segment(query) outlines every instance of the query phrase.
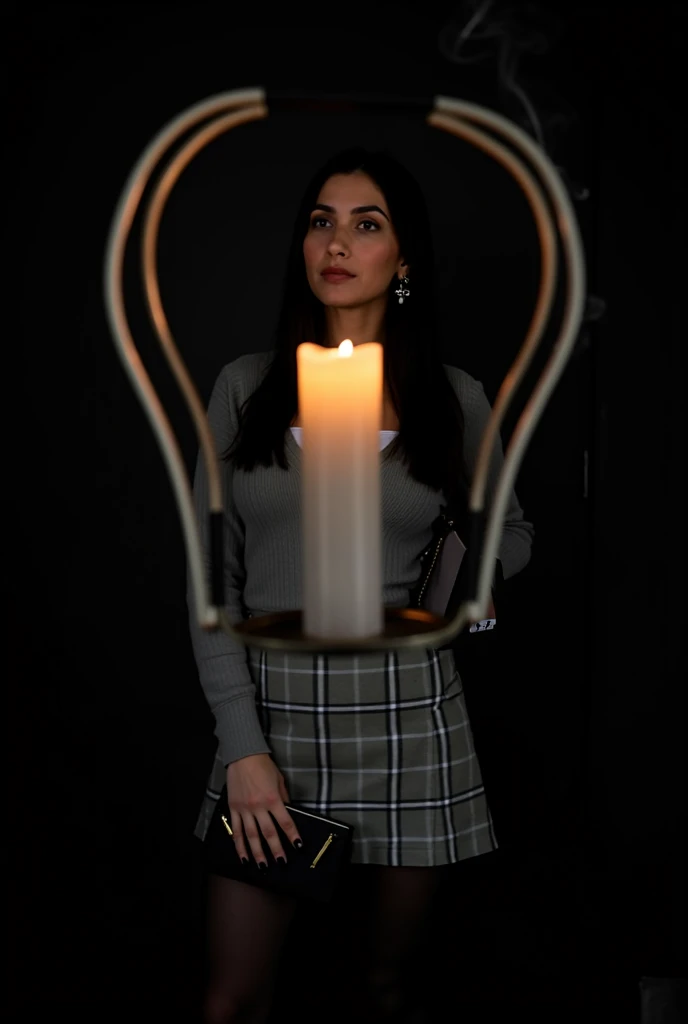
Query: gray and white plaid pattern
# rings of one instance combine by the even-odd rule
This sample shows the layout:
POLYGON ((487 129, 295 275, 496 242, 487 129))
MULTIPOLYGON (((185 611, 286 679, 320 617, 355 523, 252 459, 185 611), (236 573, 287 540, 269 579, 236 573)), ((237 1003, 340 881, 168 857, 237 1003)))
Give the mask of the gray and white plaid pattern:
MULTIPOLYGON (((400 650, 362 656, 281 654, 249 648, 248 664, 256 685, 257 710, 275 761, 285 777, 292 803, 346 821, 355 827, 353 862, 405 866, 427 866, 451 863, 494 850, 497 846, 462 693, 462 686, 451 651, 400 650)), ((222 763, 215 762, 195 832, 203 839, 226 776, 222 763)))

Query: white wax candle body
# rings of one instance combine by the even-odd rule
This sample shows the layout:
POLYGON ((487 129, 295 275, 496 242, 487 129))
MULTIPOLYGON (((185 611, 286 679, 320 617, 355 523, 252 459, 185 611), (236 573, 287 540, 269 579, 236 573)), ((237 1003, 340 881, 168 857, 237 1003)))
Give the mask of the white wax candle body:
POLYGON ((336 350, 305 342, 297 347, 298 401, 303 432, 301 501, 304 634, 324 638, 352 639, 381 634, 383 627, 380 463, 379 432, 382 413, 383 375, 383 347, 375 342, 354 347, 348 342, 336 350))

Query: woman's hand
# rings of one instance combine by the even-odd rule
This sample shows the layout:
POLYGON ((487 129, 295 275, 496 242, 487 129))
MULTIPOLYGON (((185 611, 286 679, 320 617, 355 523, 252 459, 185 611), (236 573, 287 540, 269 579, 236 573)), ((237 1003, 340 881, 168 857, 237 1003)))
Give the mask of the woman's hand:
POLYGON ((269 754, 263 753, 242 758, 228 765, 226 774, 228 800, 236 849, 242 861, 248 861, 245 838, 258 865, 268 867, 260 837, 260 832, 264 836, 275 859, 283 859, 286 864, 286 856, 275 826, 276 820, 294 846, 299 849, 302 844, 296 825, 283 804, 289 797, 284 779, 269 754))

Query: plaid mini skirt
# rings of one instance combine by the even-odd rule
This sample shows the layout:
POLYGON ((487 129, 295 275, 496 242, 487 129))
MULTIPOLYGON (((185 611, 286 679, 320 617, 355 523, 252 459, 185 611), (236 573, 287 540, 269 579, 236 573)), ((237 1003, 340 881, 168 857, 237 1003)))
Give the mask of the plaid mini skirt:
MULTIPOLYGON (((284 776, 291 803, 354 826, 352 862, 396 866, 440 866, 494 851, 497 846, 461 685, 452 650, 404 649, 360 655, 297 654, 248 648, 249 670, 255 683, 258 714, 275 762, 284 776)), ((226 776, 222 761, 215 760, 194 834, 203 840, 226 776)))

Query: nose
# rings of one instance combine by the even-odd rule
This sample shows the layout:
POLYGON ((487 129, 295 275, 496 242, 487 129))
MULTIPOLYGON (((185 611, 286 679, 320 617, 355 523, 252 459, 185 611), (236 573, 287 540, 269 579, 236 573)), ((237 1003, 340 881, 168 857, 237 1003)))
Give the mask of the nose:
POLYGON ((327 248, 328 254, 332 256, 343 256, 345 257, 349 255, 349 248, 345 238, 339 230, 332 237, 327 248))

